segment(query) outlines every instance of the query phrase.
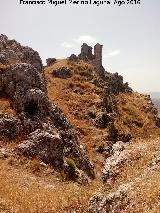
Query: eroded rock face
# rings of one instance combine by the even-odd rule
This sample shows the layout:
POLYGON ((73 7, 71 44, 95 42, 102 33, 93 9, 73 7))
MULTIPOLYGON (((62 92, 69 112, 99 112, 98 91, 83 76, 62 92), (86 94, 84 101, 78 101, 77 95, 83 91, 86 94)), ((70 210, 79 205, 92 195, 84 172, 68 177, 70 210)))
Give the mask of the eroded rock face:
POLYGON ((58 134, 57 133, 51 134, 45 131, 42 131, 38 129, 37 130, 29 135, 29 139, 28 140, 23 142, 17 147, 18 151, 22 152, 23 154, 27 156, 36 157, 43 161, 44 163, 48 163, 52 165, 57 166, 63 165, 63 145, 62 140, 58 134))
POLYGON ((37 129, 29 135, 27 140, 22 142, 20 145, 18 145, 16 149, 18 153, 20 152, 26 156, 34 158, 35 157, 41 160, 45 163, 47 163, 57 167, 64 168, 64 159, 67 158, 73 159, 78 169, 82 170, 86 173, 92 178, 94 178, 95 177, 93 165, 90 162, 85 151, 82 146, 79 145, 78 140, 75 139, 75 136, 72 130, 65 132, 56 132, 52 130, 54 129, 50 129, 50 131, 37 129))
POLYGON ((32 48, 28 47, 21 46, 17 41, 13 40, 9 40, 8 37, 2 34, 0 36, 0 47, 1 57, 0 63, 4 64, 5 65, 9 63, 10 61, 12 64, 12 60, 14 63, 14 61, 26 63, 30 64, 37 69, 38 72, 42 72, 42 62, 40 57, 38 53, 39 52, 34 51, 32 48))
POLYGON ((52 121, 53 126, 58 129, 63 130, 68 130, 72 128, 72 126, 68 120, 67 119, 65 115, 57 105, 53 104, 52 104, 50 108, 50 117, 52 121))
POLYGON ((17 136, 19 135, 22 130, 22 128, 21 123, 19 119, 14 117, 15 116, 11 115, 0 113, 0 138, 6 138, 13 139, 17 136))
POLYGON ((46 88, 44 79, 42 74, 38 72, 36 68, 29 64, 16 64, 8 67, 4 70, 0 68, 0 91, 5 93, 12 101, 13 106, 16 111, 20 113, 23 112, 27 114, 29 116, 33 116, 37 115, 42 117, 43 116, 47 114, 48 110, 48 104, 49 106, 46 88))
POLYGON ((117 94, 121 92, 132 92, 132 90, 129 86, 128 83, 123 83, 123 78, 120 74, 119 76, 118 73, 113 73, 115 74, 107 73, 106 71, 105 77, 105 81, 107 82, 110 93, 117 94))
POLYGON ((87 153, 83 146, 79 144, 78 139, 75 132, 74 133, 74 129, 72 129, 65 131, 61 131, 60 134, 64 143, 64 155, 65 157, 73 159, 75 161, 78 168, 86 172, 90 178, 91 177, 93 180, 95 177, 94 167, 93 165, 90 161, 87 155, 87 153))
POLYGON ((31 118, 36 117, 43 117, 47 115, 48 113, 48 107, 49 105, 48 100, 45 93, 43 92, 39 89, 29 89, 24 95, 23 91, 22 94, 20 90, 15 93, 13 104, 14 108, 16 108, 18 112, 23 112, 27 115, 26 116, 31 118))
POLYGON ((110 212, 118 213, 126 209, 127 205, 129 205, 129 199, 127 196, 127 191, 129 187, 130 189, 130 185, 126 184, 122 185, 115 191, 106 196, 100 193, 95 194, 89 201, 89 212, 92 213, 112 213, 110 212))
MULTIPOLYGON (((1 53, 0 57, 2 66, 0 68, 0 93, 10 99, 11 104, 17 113, 18 119, 5 115, 0 117, 0 136, 11 138, 18 136, 21 132, 25 133, 26 140, 19 145, 16 150, 29 157, 35 157, 54 166, 63 166, 63 161, 64 157, 68 157, 73 158, 78 168, 79 169, 85 171, 90 177, 94 178, 94 169, 84 149, 80 145, 74 129, 62 111, 55 105, 49 102, 47 93, 46 84, 42 67, 42 62, 37 52, 28 47, 24 47, 14 40, 9 40, 6 36, 2 35, 0 37, 0 47, 1 53)), ((54 71, 54 77, 67 78, 72 76, 71 70, 63 66, 62 68, 54 71)), ((54 61, 53 59, 48 61, 50 63, 54 61)))

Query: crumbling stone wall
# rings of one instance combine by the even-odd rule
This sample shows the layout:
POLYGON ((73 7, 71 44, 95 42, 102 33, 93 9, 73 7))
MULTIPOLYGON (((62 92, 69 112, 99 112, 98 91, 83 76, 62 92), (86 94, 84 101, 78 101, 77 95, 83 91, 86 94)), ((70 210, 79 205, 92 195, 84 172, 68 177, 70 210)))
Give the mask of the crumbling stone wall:
POLYGON ((107 87, 109 93, 117 94, 120 92, 132 92, 132 90, 129 86, 128 83, 123 83, 123 77, 117 73, 115 73, 113 74, 106 71, 105 70, 102 64, 102 51, 103 45, 102 45, 98 43, 94 46, 94 54, 92 54, 92 47, 87 45, 85 42, 81 47, 81 52, 78 56, 79 59, 87 61, 89 63, 90 63, 95 66, 95 69, 97 73, 98 77, 102 78, 101 79, 101 80, 99 79, 100 84, 104 85, 101 87, 107 87), (102 83, 101 81, 102 79, 102 83))
POLYGON ((79 57, 79 59, 83 60, 88 61, 95 66, 97 73, 99 76, 104 77, 104 71, 105 71, 102 65, 102 51, 103 45, 100 45, 98 42, 94 47, 94 55, 92 52, 92 47, 87 45, 88 44, 84 43, 83 44, 81 47, 81 52, 78 57, 79 57))
POLYGON ((88 44, 84 43, 83 44, 81 47, 81 53, 79 55, 79 59, 85 60, 89 61, 87 60, 93 60, 94 59, 94 55, 92 53, 92 47, 87 45, 88 44))

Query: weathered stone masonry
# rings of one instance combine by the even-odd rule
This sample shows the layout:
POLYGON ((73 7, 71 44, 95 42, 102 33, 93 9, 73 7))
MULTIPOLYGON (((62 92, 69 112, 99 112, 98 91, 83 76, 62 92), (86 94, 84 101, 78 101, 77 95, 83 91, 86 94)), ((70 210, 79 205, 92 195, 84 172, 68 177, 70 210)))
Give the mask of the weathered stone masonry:
POLYGON ((88 44, 84 43, 83 44, 81 47, 81 52, 78 57, 83 60, 90 61, 90 63, 92 63, 95 67, 98 75, 103 76, 104 74, 104 69, 102 65, 102 51, 103 45, 102 45, 98 43, 94 46, 94 55, 92 52, 92 47, 87 45, 88 44))

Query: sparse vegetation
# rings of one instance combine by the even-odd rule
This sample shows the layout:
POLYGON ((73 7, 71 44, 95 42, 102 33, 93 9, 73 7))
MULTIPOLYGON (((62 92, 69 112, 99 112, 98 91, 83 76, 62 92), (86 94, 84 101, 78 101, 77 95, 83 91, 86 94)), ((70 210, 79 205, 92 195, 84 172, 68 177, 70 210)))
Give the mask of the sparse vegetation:
MULTIPOLYGON (((107 195, 115 190, 120 186, 129 182, 134 182, 136 187, 132 190, 129 190, 127 195, 130 201, 126 210, 118 212, 155 213, 160 212, 160 197, 159 188, 160 184, 159 177, 159 170, 154 167, 153 171, 148 172, 153 158, 160 155, 160 131, 155 125, 155 115, 153 107, 149 100, 144 96, 134 92, 130 93, 118 93, 114 94, 115 101, 117 105, 119 113, 114 112, 116 107, 113 104, 111 95, 106 95, 102 86, 97 86, 93 80, 100 82, 99 78, 96 74, 94 67, 86 62, 79 60, 75 62, 63 59, 64 60, 56 60, 52 66, 45 67, 44 74, 46 79, 49 99, 52 102, 57 104, 64 113, 66 117, 74 129, 75 135, 86 150, 89 158, 95 167, 96 175, 96 180, 89 180, 89 184, 81 185, 73 181, 76 177, 79 166, 73 158, 62 158, 66 163, 69 169, 69 178, 63 178, 64 172, 61 167, 55 168, 41 158, 34 158, 23 156, 15 151, 17 146, 23 141, 28 139, 25 134, 10 140, 6 138, 1 138, 0 145, 3 149, 0 148, 0 212, 15 213, 29 213, 86 213, 88 210, 88 202, 90 198, 95 192, 100 191, 107 195), (106 126, 113 120, 117 134, 133 136, 133 140, 127 143, 129 140, 121 142, 128 150, 131 157, 127 164, 123 163, 119 174, 115 175, 113 181, 103 184, 101 180, 102 169, 104 168, 105 159, 111 156, 114 152, 112 145, 117 141, 107 141, 109 131, 106 126), (102 128, 97 126, 97 119, 102 113, 102 108, 108 107, 108 115, 103 118, 112 116, 108 123, 102 128), (70 69, 72 74, 65 78, 60 78, 51 74, 62 66, 70 69), (6 150, 12 150, 11 154, 5 155, 6 150), (101 148, 100 153, 97 147, 101 148), (111 102, 112 106, 108 106, 111 102)), ((61 137, 65 131, 59 127, 61 132, 53 143, 52 139, 54 135, 47 137, 50 133, 47 133, 46 139, 40 143, 41 149, 41 155, 48 157, 51 152, 52 145, 57 142, 57 149, 61 144, 61 137), (45 156, 45 148, 49 154, 45 156), (43 145, 49 143, 49 148, 43 145)), ((1 93, 0 98, 0 112, 12 114, 16 117, 18 116, 11 103, 8 97, 1 93)), ((40 130, 44 124, 46 130, 52 119, 39 123, 40 130)), ((33 112, 33 105, 24 105, 25 112, 33 112)), ((8 65, 0 65, 0 69, 4 71, 8 69, 8 65)), ((20 62, 12 59, 9 64, 20 62)), ((27 125, 31 118, 35 116, 31 113, 30 114, 27 125)), ((54 125, 51 125, 49 130, 52 131, 54 125)), ((115 151, 120 147, 115 146, 115 151)), ((60 151, 64 152, 64 146, 60 151)), ((55 155, 59 154, 59 150, 55 155)))
POLYGON ((70 180, 72 180, 76 179, 77 175, 78 168, 77 167, 75 161, 71 158, 65 158, 66 164, 67 162, 68 170, 68 177, 66 177, 70 180))

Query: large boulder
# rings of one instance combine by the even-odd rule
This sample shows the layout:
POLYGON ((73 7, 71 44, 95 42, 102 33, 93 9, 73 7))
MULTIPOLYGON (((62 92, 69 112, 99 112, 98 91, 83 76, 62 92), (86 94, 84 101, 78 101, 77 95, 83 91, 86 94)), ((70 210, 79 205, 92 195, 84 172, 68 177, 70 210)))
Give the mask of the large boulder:
POLYGON ((55 166, 62 166, 63 164, 63 145, 64 147, 62 140, 58 134, 56 133, 52 134, 45 131, 37 130, 30 134, 28 140, 25 141, 18 145, 17 150, 23 153, 24 155, 32 157, 36 157, 43 161, 44 163, 48 163, 55 166))
POLYGON ((58 166, 62 168, 64 168, 64 159, 68 158, 73 160, 72 161, 76 163, 75 164, 77 168, 77 171, 81 170, 85 172, 89 177, 94 178, 95 176, 94 172, 94 168, 90 161, 89 160, 85 150, 82 146, 80 146, 77 140, 73 131, 62 131, 58 133, 54 131, 53 132, 53 128, 50 128, 50 130, 42 130, 38 129, 31 133, 28 137, 28 139, 19 144, 16 149, 18 153, 21 153, 29 157, 35 158, 35 157, 41 160, 45 163, 50 164, 57 167, 58 166))
POLYGON ((28 88, 38 88, 44 91, 46 88, 43 76, 38 72, 36 68, 29 64, 24 63, 18 64, 20 63, 9 66, 5 66, 7 67, 3 69, 2 67, 0 70, 0 77, 1 75, 0 81, 2 82, 3 88, 3 89, 7 94, 8 95, 12 97, 16 89, 16 85, 21 82, 27 84, 28 88), (11 89, 8 89, 8 85, 9 87, 11 89))

